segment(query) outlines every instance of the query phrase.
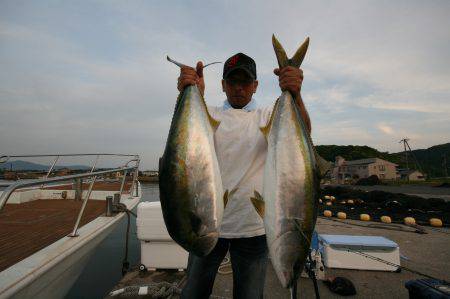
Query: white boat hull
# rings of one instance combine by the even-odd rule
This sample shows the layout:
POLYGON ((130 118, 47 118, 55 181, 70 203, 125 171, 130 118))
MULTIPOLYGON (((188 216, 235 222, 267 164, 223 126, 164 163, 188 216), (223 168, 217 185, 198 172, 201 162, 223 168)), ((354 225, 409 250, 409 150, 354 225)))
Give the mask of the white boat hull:
MULTIPOLYGON (((80 228, 77 237, 65 237, 52 244, 5 270, 0 273, 0 299, 7 298, 28 298, 32 299, 43 298, 63 298, 73 285, 83 270, 94 250, 118 224, 123 217, 126 217, 125 213, 120 213, 112 217, 99 217, 80 228)), ((140 199, 141 194, 141 190, 139 185, 139 196, 135 197, 122 196, 121 202, 127 205, 130 210, 136 206, 140 199)))

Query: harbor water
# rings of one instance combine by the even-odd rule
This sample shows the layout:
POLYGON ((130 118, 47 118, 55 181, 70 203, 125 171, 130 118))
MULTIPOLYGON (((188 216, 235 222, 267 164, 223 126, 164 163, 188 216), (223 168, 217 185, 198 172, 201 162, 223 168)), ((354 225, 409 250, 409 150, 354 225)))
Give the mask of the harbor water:
MULTIPOLYGON (((114 231, 106 237, 106 239, 97 247, 84 270, 71 289, 65 298, 73 299, 88 298, 104 298, 118 282, 122 277, 122 263, 125 252, 125 238, 127 222, 126 216, 114 231)), ((136 219, 132 215, 131 220, 128 259, 131 267, 138 266, 140 258, 140 246, 136 232, 136 219)), ((159 189, 157 183, 141 183, 142 193, 142 197, 141 201, 159 201, 159 189)))

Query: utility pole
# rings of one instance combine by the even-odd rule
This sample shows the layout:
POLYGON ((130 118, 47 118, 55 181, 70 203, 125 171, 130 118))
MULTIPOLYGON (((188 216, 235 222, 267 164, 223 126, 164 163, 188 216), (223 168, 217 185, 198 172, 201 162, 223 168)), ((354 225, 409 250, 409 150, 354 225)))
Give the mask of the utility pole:
POLYGON ((400 139, 399 143, 403 143, 404 147, 405 158, 406 166, 406 170, 409 170, 408 155, 407 148, 406 150, 408 140, 410 139, 406 138, 405 138, 401 140, 400 139))
MULTIPOLYGON (((405 156, 406 164, 406 170, 409 170, 408 153, 408 149, 410 153, 416 168, 418 170, 423 174, 425 175, 420 164, 418 160, 412 151, 410 146, 408 142, 410 140, 407 138, 405 138, 401 140, 400 139, 399 143, 403 143, 404 147, 405 156)), ((408 179, 409 181, 409 176, 408 179)))
POLYGON ((443 170, 443 174, 446 176, 444 177, 448 177, 447 164, 446 155, 444 155, 446 154, 442 155, 443 160, 442 164, 443 170))
POLYGON ((423 170, 418 160, 412 151, 410 146, 408 142, 409 139, 407 139, 406 142, 406 144, 412 157, 413 158, 416 169, 417 169, 423 174, 424 174, 423 170))

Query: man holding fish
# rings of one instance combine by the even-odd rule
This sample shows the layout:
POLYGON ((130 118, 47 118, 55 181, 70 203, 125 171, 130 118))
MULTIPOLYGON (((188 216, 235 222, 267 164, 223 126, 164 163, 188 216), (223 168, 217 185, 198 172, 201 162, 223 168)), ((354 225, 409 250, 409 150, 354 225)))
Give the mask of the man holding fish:
MULTIPOLYGON (((233 298, 262 298, 264 286, 268 251, 267 247, 266 232, 263 221, 264 207, 257 204, 262 200, 263 182, 268 149, 268 135, 264 136, 260 129, 271 124, 272 107, 260 108, 252 97, 258 86, 256 65, 253 59, 241 52, 229 58, 224 64, 223 73, 222 88, 227 98, 221 107, 208 107, 207 111, 212 119, 220 123, 214 130, 214 145, 222 181, 223 191, 225 189, 223 214, 216 245, 209 243, 212 250, 204 256, 199 256, 191 252, 189 258, 187 283, 182 293, 182 298, 210 298, 216 273, 227 252, 230 251, 233 273, 233 298)), ((285 65, 273 71, 278 77, 280 89, 286 91, 292 96, 308 135, 311 133, 311 123, 300 94, 303 78, 303 71, 297 66, 285 65)), ((189 86, 197 86, 202 98, 205 90, 202 62, 198 62, 196 68, 182 65, 177 88, 181 93, 189 86)), ((283 283, 285 287, 290 287, 291 281, 283 283)))

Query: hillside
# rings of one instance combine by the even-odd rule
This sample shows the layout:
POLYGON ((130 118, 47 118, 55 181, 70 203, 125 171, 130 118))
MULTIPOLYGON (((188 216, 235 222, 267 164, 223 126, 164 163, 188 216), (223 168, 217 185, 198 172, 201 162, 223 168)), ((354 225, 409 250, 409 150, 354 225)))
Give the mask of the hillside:
MULTIPOLYGON (((393 153, 381 152, 368 146, 357 146, 349 145, 345 146, 333 145, 318 145, 316 148, 318 153, 325 159, 329 161, 335 161, 335 157, 339 155, 343 157, 347 160, 352 160, 376 157, 390 161, 399 165, 399 168, 406 168, 406 161, 404 152, 393 153)), ((436 145, 426 149, 421 149, 413 150, 412 153, 419 163, 423 171, 430 177, 441 177, 447 175, 450 175, 450 143, 444 143, 446 144, 436 145), (447 159, 447 174, 445 174, 443 165, 444 157, 447 159)), ((416 168, 413 158, 408 153, 409 168, 416 168)))
POLYGON ((320 156, 329 161, 335 162, 335 156, 341 156, 348 160, 354 160, 367 158, 378 157, 384 159, 389 159, 389 153, 385 152, 381 152, 375 149, 368 146, 359 146, 349 145, 345 146, 335 145, 317 145, 316 149, 320 156))
MULTIPOLYGON (((437 145, 431 147, 427 149, 418 149, 412 151, 414 155, 417 159, 423 170, 426 173, 431 177, 439 177, 446 176, 450 175, 450 142, 445 144, 437 145), (445 156, 447 167, 447 174, 444 173, 444 158, 445 156)), ((406 161, 404 152, 400 152, 398 153, 394 153, 390 155, 395 162, 401 166, 399 167, 405 168, 406 166, 405 160, 406 161)), ((408 160, 411 169, 411 160, 408 155, 408 160)))

